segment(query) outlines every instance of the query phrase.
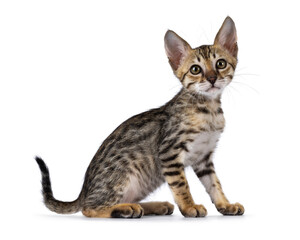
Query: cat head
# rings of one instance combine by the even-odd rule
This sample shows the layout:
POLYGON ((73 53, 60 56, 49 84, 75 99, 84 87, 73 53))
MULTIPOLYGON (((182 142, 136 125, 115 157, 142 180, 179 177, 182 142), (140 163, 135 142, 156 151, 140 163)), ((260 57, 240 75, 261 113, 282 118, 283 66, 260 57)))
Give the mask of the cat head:
POLYGON ((229 16, 224 21, 220 29, 215 38, 213 45, 203 45, 193 50, 188 43, 174 32, 170 30, 165 34, 165 50, 174 73, 181 82, 184 88, 190 92, 214 98, 221 95, 221 94, 224 89, 232 80, 237 62, 237 55, 238 51, 237 42, 237 37, 235 25, 233 21, 229 16))

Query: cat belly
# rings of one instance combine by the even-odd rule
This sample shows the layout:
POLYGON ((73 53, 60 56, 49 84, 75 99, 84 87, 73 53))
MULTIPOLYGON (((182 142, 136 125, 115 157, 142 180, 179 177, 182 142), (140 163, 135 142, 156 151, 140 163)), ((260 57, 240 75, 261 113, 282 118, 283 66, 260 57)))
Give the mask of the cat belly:
POLYGON ((139 182, 139 179, 135 176, 131 175, 129 178, 128 184, 124 191, 124 193, 123 197, 121 201, 121 203, 130 203, 134 202, 142 197, 141 186, 139 182))
POLYGON ((129 178, 128 184, 124 190, 122 199, 121 199, 120 203, 135 203, 141 201, 157 188, 165 181, 162 177, 158 177, 154 179, 141 179, 135 175, 131 175, 129 178))
POLYGON ((221 133, 220 131, 215 131, 213 132, 204 132, 199 134, 195 137, 193 138, 194 140, 193 142, 189 142, 187 145, 188 152, 185 154, 184 163, 185 166, 189 166, 193 164, 195 162, 202 159, 205 156, 210 152, 214 150, 215 148, 221 133))

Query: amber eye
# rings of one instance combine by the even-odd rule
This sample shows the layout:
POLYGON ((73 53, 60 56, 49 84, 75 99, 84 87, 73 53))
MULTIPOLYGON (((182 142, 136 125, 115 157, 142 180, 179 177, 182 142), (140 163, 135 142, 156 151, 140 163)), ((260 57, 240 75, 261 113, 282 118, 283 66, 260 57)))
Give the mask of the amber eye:
POLYGON ((193 75, 197 75, 197 74, 201 73, 202 70, 200 66, 198 65, 193 65, 192 67, 191 65, 190 71, 193 75))
POLYGON ((227 66, 227 62, 223 59, 219 59, 216 64, 216 68, 219 69, 223 69, 227 66))

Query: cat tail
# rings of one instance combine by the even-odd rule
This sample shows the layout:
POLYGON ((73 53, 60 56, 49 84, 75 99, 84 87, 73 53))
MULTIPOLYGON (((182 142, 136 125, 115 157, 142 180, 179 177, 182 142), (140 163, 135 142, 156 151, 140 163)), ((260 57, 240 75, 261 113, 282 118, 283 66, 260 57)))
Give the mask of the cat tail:
POLYGON ((65 202, 57 200, 53 197, 49 172, 48 168, 44 161, 39 157, 36 156, 35 159, 40 169, 42 177, 41 184, 42 182, 42 191, 44 202, 47 208, 52 211, 57 213, 64 214, 68 214, 75 213, 81 210, 80 201, 80 194, 78 198, 74 201, 70 202, 65 202))

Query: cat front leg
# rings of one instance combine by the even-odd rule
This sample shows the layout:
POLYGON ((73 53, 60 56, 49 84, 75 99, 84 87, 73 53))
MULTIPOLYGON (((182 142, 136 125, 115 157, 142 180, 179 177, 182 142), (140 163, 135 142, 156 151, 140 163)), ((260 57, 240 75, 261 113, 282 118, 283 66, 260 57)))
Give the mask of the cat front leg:
POLYGON ((165 155, 160 157, 162 165, 162 172, 172 192, 174 198, 183 216, 188 217, 203 217, 207 215, 207 211, 203 205, 199 205, 195 204, 191 195, 188 184, 185 174, 184 170, 184 166, 182 163, 182 153, 174 153, 173 151, 172 155, 165 155))
POLYGON ((243 215, 245 210, 243 206, 239 203, 231 204, 226 197, 224 193, 220 182, 215 172, 214 165, 212 161, 212 152, 210 152, 202 159, 198 162, 192 165, 194 171, 204 186, 212 201, 215 205, 218 211, 224 215, 243 215))

